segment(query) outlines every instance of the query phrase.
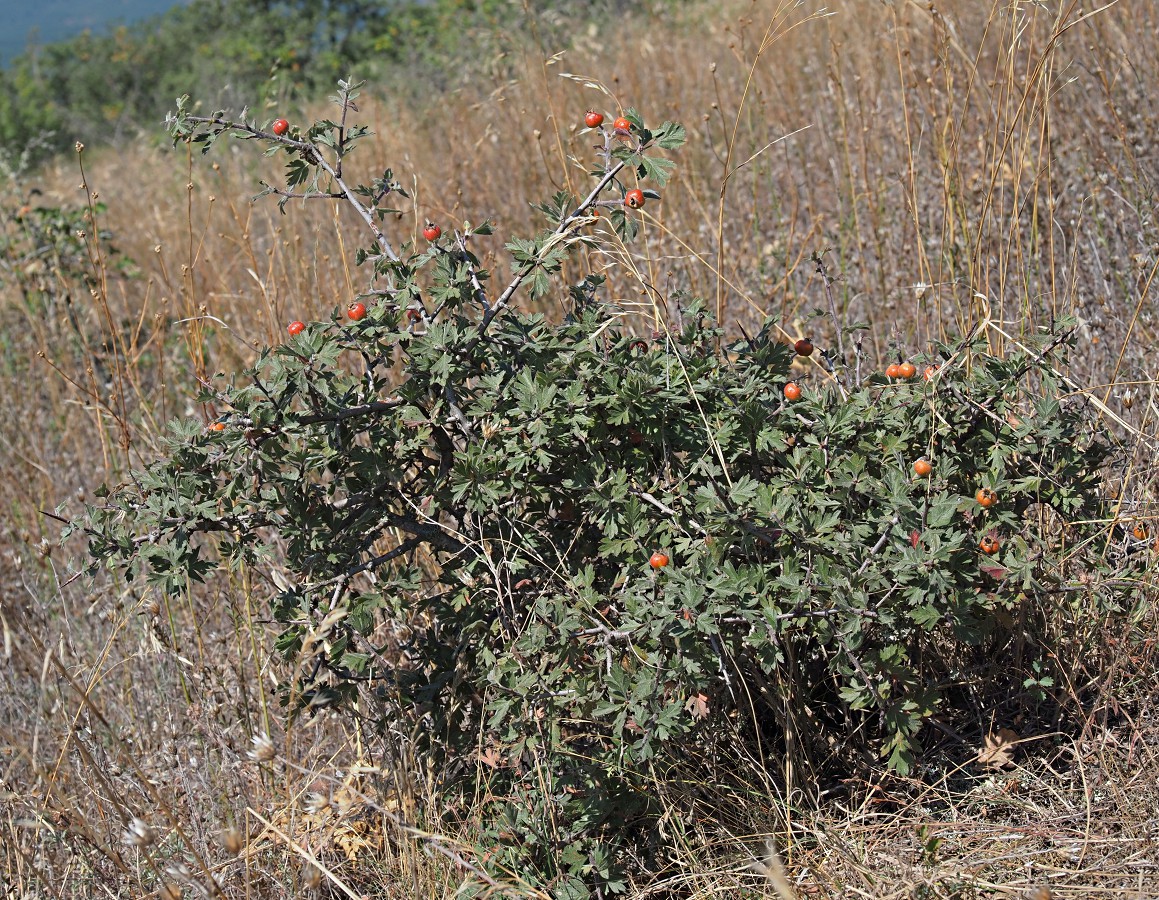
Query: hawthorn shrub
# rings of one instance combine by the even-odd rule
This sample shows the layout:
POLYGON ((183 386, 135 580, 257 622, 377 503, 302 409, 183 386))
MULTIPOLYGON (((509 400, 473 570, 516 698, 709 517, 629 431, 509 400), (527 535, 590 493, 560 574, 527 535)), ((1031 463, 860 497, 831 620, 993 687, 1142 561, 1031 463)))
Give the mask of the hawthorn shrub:
POLYGON ((82 209, 46 205, 39 202, 39 190, 34 189, 27 200, 10 209, 0 210, 0 285, 14 287, 20 294, 29 313, 50 323, 67 320, 77 334, 83 333, 76 306, 83 306, 73 294, 87 295, 99 287, 87 239, 99 241, 107 257, 104 261, 108 268, 129 278, 137 272, 136 264, 115 247, 111 231, 93 225, 108 209, 102 201, 82 209))
POLYGON ((189 419, 172 423, 162 458, 101 496, 83 523, 93 558, 175 593, 221 566, 282 566, 268 613, 282 628, 276 646, 287 661, 284 699, 294 715, 339 707, 420 744, 452 792, 486 788, 494 867, 524 872, 562 897, 623 888, 624 844, 646 845, 659 808, 650 780, 721 739, 780 732, 788 705, 811 710, 817 749, 836 743, 847 760, 871 746, 901 773, 913 767, 922 723, 943 705, 957 704, 963 674, 1013 638, 1029 639, 1040 687, 1051 685, 1044 627, 1055 588, 1084 566, 1107 448, 1080 401, 1058 399, 1067 337, 1044 334, 1016 355, 993 357, 978 337, 936 348, 916 365, 927 377, 859 379, 838 353, 820 354, 808 378, 793 378, 794 355, 771 320, 753 335, 729 336, 694 298, 672 297, 674 317, 647 338, 635 335, 632 318, 600 297, 603 276, 591 274, 566 289, 568 312, 559 322, 514 301, 564 293, 560 265, 577 249, 637 230, 624 198, 640 182, 653 203, 673 164, 655 152, 679 147, 684 129, 668 122, 653 131, 631 110, 627 132, 607 122, 590 133, 603 141, 589 196, 557 195, 540 207, 550 227, 536 238, 509 242, 516 277, 495 291, 470 246, 490 228, 466 226, 422 246, 395 246, 381 230, 387 197, 404 194, 390 171, 353 189, 342 178, 342 159, 367 129, 345 125, 356 86, 341 84, 339 117, 279 136, 247 118, 192 117, 185 99, 169 122, 173 138, 210 146, 225 134, 256 141, 288 156, 286 186, 265 188, 282 202, 323 193, 353 204, 372 234, 358 259, 372 271, 362 309, 304 325, 242 373, 221 376, 199 399, 221 411, 211 428, 189 419))

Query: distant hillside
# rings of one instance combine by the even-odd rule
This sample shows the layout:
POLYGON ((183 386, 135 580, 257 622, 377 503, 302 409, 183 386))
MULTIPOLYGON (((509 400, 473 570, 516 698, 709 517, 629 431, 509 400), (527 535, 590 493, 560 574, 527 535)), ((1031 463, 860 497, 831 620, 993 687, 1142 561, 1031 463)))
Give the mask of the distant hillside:
MULTIPOLYGON (((144 129, 155 133, 177 97, 187 93, 208 108, 249 108, 259 117, 274 109, 289 111, 299 96, 316 96, 346 74, 390 85, 393 92, 438 94, 468 82, 480 66, 503 59, 532 34, 548 53, 568 47, 578 21, 678 4, 679 0, 456 0, 193 0, 174 6, 172 0, 115 0, 98 4, 107 23, 120 11, 169 8, 159 16, 111 30, 87 31, 60 42, 39 44, 33 53, 19 54, 0 74, 0 151, 12 155, 34 145, 38 157, 69 147, 77 140, 90 144, 115 142, 144 129)), ((46 21, 57 10, 58 28, 81 23, 96 14, 76 12, 81 4, 67 0, 46 0, 34 16, 35 4, 22 5, 16 16, 13 0, 3 0, 8 33, 24 39, 26 22, 46 21)))
POLYGON ((32 38, 38 43, 52 43, 73 37, 86 30, 101 32, 121 24, 129 24, 164 12, 174 6, 191 0, 102 0, 98 3, 75 0, 42 0, 38 2, 23 0, 0 0, 0 17, 4 22, 4 28, 0 32, 0 66, 6 66, 18 55, 24 51, 28 40, 32 38))

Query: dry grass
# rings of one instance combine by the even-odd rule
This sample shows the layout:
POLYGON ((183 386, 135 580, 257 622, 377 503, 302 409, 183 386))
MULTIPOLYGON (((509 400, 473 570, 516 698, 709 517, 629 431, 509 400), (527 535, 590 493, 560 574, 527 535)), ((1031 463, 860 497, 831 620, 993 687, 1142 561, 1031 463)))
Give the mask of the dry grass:
MULTIPOLYGON (((691 139, 662 203, 647 206, 643 239, 628 250, 611 244, 588 262, 609 268, 612 295, 657 315, 674 316, 677 288, 708 298, 730 329, 773 315, 824 345, 834 333, 812 253, 837 273, 836 317, 869 323, 861 353, 867 368, 984 320, 995 352, 1062 315, 1078 316, 1081 344, 1068 377, 1092 401, 1125 452, 1107 487, 1116 514, 1148 518, 1159 532, 1156 275, 1159 264, 1159 144, 1154 104, 1159 75, 1159 6, 1143 0, 1092 12, 1073 3, 846 3, 829 10, 798 3, 690 4, 662 21, 624 21, 612 42, 593 28, 562 58, 529 39, 519 54, 480 68, 461 89, 419 109, 372 85, 361 110, 378 134, 350 160, 370 173, 387 164, 414 187, 415 203, 394 222, 396 238, 413 239, 423 220, 495 219, 499 236, 538 228, 525 202, 583 184, 592 153, 575 131, 584 108, 633 105, 651 120, 684 120, 691 139), (562 74, 570 71, 605 85, 606 95, 562 74)), ((266 573, 243 571, 171 604, 115 579, 90 587, 71 576, 76 561, 53 547, 59 523, 40 511, 78 512, 80 499, 151 455, 167 418, 215 414, 195 401, 195 378, 244 366, 294 318, 326 317, 365 285, 353 262, 357 224, 340 208, 313 204, 280 217, 273 201, 248 202, 258 178, 275 174, 244 145, 206 159, 142 145, 85 155, 85 184, 110 206, 101 223, 141 271, 129 280, 111 270, 108 244, 90 241, 99 277, 92 292, 50 272, 51 298, 32 304, 8 288, 0 301, 2 347, 0 605, 4 660, 0 728, 0 848, 7 896, 199 896, 454 896, 463 884, 525 897, 525 888, 481 881, 470 834, 427 833, 441 811, 422 762, 405 753, 405 735, 373 736, 356 721, 325 720, 286 729, 276 698, 272 630, 262 617, 266 573), (271 759, 250 759, 252 736, 274 734, 271 759)), ((733 813, 673 822, 673 861, 638 896, 776 896, 767 839, 783 848, 786 875, 800 897, 1159 897, 1159 805, 1153 612, 1106 640, 1105 656, 1059 661, 1088 714, 1085 727, 1020 746, 1015 768, 984 773, 971 760, 983 731, 945 749, 955 768, 926 773, 922 782, 847 783, 824 796, 820 813, 797 807, 802 797, 731 798, 733 813)), ((85 203, 75 157, 36 175, 46 205, 85 203)), ((12 207, 34 182, 25 177, 3 188, 12 207)), ((500 280, 506 266, 496 237, 486 262, 500 280)), ((1137 596, 1154 611, 1154 574, 1137 596)))

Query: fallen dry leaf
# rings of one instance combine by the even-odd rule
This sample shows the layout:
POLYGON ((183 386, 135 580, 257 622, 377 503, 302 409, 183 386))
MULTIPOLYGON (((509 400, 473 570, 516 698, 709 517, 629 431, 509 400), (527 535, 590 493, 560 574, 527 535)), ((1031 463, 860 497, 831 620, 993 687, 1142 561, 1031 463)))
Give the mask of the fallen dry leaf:
POLYGON ((994 768, 1002 768, 1013 764, 1013 749, 1019 742, 1019 735, 1010 728, 1002 728, 995 734, 988 735, 985 739, 984 747, 979 752, 976 761, 981 765, 994 768))
POLYGON ((709 713, 708 697, 703 693, 698 693, 688 699, 685 705, 685 709, 690 712, 694 719, 702 719, 707 717, 709 713))

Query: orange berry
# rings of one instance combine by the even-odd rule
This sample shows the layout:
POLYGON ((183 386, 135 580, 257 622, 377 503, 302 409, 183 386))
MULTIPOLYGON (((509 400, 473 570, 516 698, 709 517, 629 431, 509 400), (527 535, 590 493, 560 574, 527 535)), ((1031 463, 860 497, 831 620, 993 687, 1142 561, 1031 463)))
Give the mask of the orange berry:
POLYGON ((992 506, 997 502, 998 497, 995 491, 988 488, 982 487, 977 490, 975 497, 978 504, 984 508, 988 508, 992 506))
POLYGON ((790 401, 798 400, 802 394, 801 386, 791 381, 790 383, 786 384, 783 391, 786 399, 790 401))
POLYGON ((891 364, 886 368, 885 373, 886 377, 890 379, 896 379, 900 377, 900 366, 897 364, 891 364))
POLYGON ((669 563, 669 558, 667 554, 661 551, 656 551, 651 554, 649 561, 650 566, 654 569, 660 569, 667 566, 669 563))
POLYGON ((216 432, 220 432, 224 431, 226 426, 223 422, 214 422, 209 425, 209 430, 216 432))
POLYGON ((921 477, 929 476, 933 470, 933 466, 925 457, 917 459, 913 464, 913 469, 916 474, 921 477))
POLYGON ((1000 544, 997 538, 992 535, 986 535, 979 541, 979 549, 984 553, 991 556, 999 550, 1000 544))
POLYGON ((910 362, 904 362, 898 366, 898 371, 901 378, 906 379, 912 379, 916 374, 916 366, 910 362))

